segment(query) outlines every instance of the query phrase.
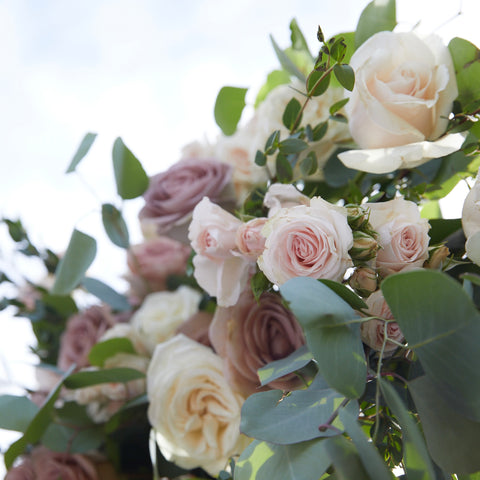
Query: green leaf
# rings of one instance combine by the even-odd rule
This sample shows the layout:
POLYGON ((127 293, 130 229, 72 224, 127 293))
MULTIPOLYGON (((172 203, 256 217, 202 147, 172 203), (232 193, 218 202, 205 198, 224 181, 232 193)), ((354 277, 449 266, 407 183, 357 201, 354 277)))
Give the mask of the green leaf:
POLYGON ((284 125, 288 130, 292 130, 293 126, 300 123, 301 119, 301 104, 297 99, 293 97, 288 103, 283 114, 282 121, 284 125), (300 113, 300 119, 297 123, 297 118, 300 113))
POLYGON ((480 436, 480 423, 469 420, 447 404, 430 380, 425 375, 412 380, 408 385, 420 417, 423 431, 425 435, 427 446, 432 458, 439 467, 450 473, 458 473, 465 474, 480 471, 480 457, 478 453, 478 440, 480 436))
POLYGON ((265 292, 271 285, 270 281, 267 278, 262 271, 258 270, 252 277, 250 283, 254 297, 258 301, 263 292, 265 292))
POLYGON ((318 141, 322 139, 325 135, 328 129, 328 121, 324 121, 316 125, 313 130, 313 141, 318 141))
POLYGON ((357 48, 366 40, 374 34, 381 31, 392 31, 396 25, 396 9, 395 0, 372 0, 363 11, 359 19, 355 33, 355 48, 357 48))
POLYGON ((144 378, 145 374, 135 369, 123 367, 113 368, 101 370, 89 371, 80 371, 69 376, 64 382, 66 387, 70 389, 76 389, 98 384, 116 382, 124 383, 133 380, 144 378))
POLYGON ((358 295, 341 283, 332 280, 326 279, 319 279, 319 281, 328 287, 353 308, 353 309, 358 310, 366 309, 368 308, 366 304, 361 297, 358 296, 358 295))
POLYGON ((321 477, 330 466, 330 461, 326 452, 323 438, 291 445, 278 445, 254 440, 242 453, 236 464, 234 476, 234 480, 264 480, 268 479, 295 480, 316 480, 321 477))
POLYGON ((308 144, 304 141, 300 139, 296 138, 287 138, 279 143, 280 152, 286 155, 291 154, 299 153, 308 148, 308 144))
POLYGON ((290 35, 292 47, 293 49, 298 51, 307 52, 311 56, 308 45, 304 36, 295 18, 290 21, 290 27, 291 35, 290 35))
MULTIPOLYGON (((337 417, 333 423, 334 429, 328 428, 320 430, 319 427, 327 422, 335 410, 339 408, 345 399, 342 395, 329 387, 323 378, 318 375, 307 389, 291 391, 286 397, 281 390, 271 390, 250 395, 243 404, 242 409, 240 429, 242 433, 254 438, 278 444, 288 444, 297 443, 319 437, 337 435, 342 432, 343 426, 337 417)), ((353 409, 358 414, 358 409, 353 401, 353 409)))
POLYGON ((430 219, 429 223, 431 227, 429 231, 430 240, 430 244, 432 245, 440 243, 446 239, 450 235, 461 229, 462 227, 461 219, 443 219, 439 218, 437 219, 430 219))
POLYGON ((480 73, 480 51, 475 45, 464 39, 456 37, 450 41, 448 47, 453 60, 459 93, 457 100, 464 106, 480 96, 480 86, 478 80, 480 73))
POLYGON ((357 420, 357 416, 352 415, 348 410, 343 408, 339 413, 339 419, 343 424, 346 432, 350 437, 360 455, 360 459, 371 480, 391 480, 393 477, 392 473, 387 468, 385 463, 371 442, 370 439, 365 436, 357 420))
POLYGON ((41 444, 51 450, 59 452, 64 452, 68 449, 68 453, 83 453, 96 450, 105 442, 105 437, 102 425, 91 425, 87 428, 73 428, 69 426, 56 424, 50 424, 41 439, 41 444))
POLYGON ((468 295, 459 283, 441 272, 429 270, 419 270, 389 276, 382 283, 383 294, 411 349, 416 353, 426 374, 449 405, 459 410, 462 414, 475 421, 480 421, 480 351, 477 340, 480 336, 480 315, 468 295))
POLYGON ((5 466, 8 470, 12 466, 15 459, 23 453, 28 445, 32 445, 38 442, 52 421, 52 414, 56 400, 57 400, 65 378, 70 374, 74 367, 73 365, 65 374, 50 393, 43 405, 37 412, 27 427, 23 436, 12 444, 10 446, 4 455, 5 466))
POLYGON ((265 153, 268 155, 275 153, 275 152, 278 147, 278 143, 280 139, 280 132, 279 130, 275 130, 268 138, 265 145, 265 153))
POLYGON ((2 395, 0 398, 0 428, 20 432, 24 432, 27 427, 39 410, 38 406, 25 397, 10 395, 2 395))
POLYGON ((348 103, 349 99, 348 97, 337 102, 330 107, 329 111, 330 115, 334 115, 340 110, 348 103))
POLYGON ((125 249, 129 248, 129 235, 128 228, 121 212, 112 204, 102 204, 102 221, 106 232, 110 240, 116 245, 125 249))
POLYGON ((430 219, 441 218, 442 214, 440 206, 438 200, 433 200, 423 205, 421 209, 421 217, 423 218, 430 219))
POLYGON ((354 87, 355 80, 355 76, 354 71, 348 64, 336 64, 333 69, 334 74, 339 83, 347 90, 352 91, 354 87))
POLYGON ((291 165, 287 158, 283 153, 279 153, 276 158, 276 174, 277 178, 280 183, 290 183, 293 178, 293 170, 291 165))
POLYGON ((265 84, 260 88, 255 101, 254 106, 256 109, 262 103, 270 92, 277 87, 281 85, 290 83, 290 77, 289 73, 284 70, 275 70, 268 74, 265 84))
POLYGON ((131 309, 131 306, 125 296, 117 292, 112 288, 103 282, 94 278, 86 277, 82 279, 82 284, 85 288, 85 289, 105 303, 111 306, 113 310, 120 311, 127 311, 131 309))
POLYGON ((86 155, 90 149, 96 138, 98 134, 94 133, 87 133, 84 137, 73 158, 65 173, 69 173, 74 172, 76 168, 81 161, 86 155))
POLYGON ((302 159, 300 163, 300 169, 303 176, 308 176, 312 175, 317 171, 318 167, 318 163, 316 155, 314 151, 310 151, 305 158, 302 159))
POLYGON ((289 280, 280 287, 281 294, 290 304, 291 309, 304 330, 308 346, 318 364, 320 372, 330 386, 348 398, 359 398, 364 391, 367 371, 363 345, 360 339, 358 323, 353 323, 359 318, 355 311, 342 299, 328 287, 322 283, 312 278, 297 277, 289 280))
POLYGON ((283 376, 301 369, 311 362, 313 357, 306 346, 304 345, 286 357, 272 362, 259 369, 258 374, 262 386, 263 386, 283 376))
POLYGON ((261 167, 265 166, 267 162, 267 157, 264 153, 259 150, 257 150, 255 157, 255 164, 261 167))
POLYGON ((414 420, 410 415, 395 389, 387 382, 381 379, 376 379, 380 384, 381 391, 389 407, 393 412, 398 423, 402 427, 403 437, 404 461, 407 474, 409 480, 435 480, 434 469, 422 435, 414 420))
POLYGON ((135 354, 136 352, 130 340, 125 337, 120 337, 118 338, 112 338, 98 343, 93 346, 90 351, 88 357, 90 364, 96 366, 103 367, 105 360, 119 353, 135 354))
POLYGON ((95 257, 97 248, 95 239, 75 229, 72 234, 70 241, 65 254, 60 261, 55 273, 55 282, 52 288, 51 293, 55 295, 68 295, 72 290, 78 286, 88 268, 89 268, 95 257))
POLYGON ((117 138, 114 143, 112 154, 113 163, 116 183, 118 195, 123 199, 131 199, 139 197, 147 190, 149 183, 149 179, 138 159, 134 155, 126 146, 123 142, 121 138, 117 138))
POLYGON ((344 437, 341 436, 325 439, 325 449, 332 463, 339 480, 348 480, 352 479, 359 480, 371 480, 364 467, 362 464, 360 457, 353 444, 344 437))
POLYGON ((234 134, 241 117, 244 108, 246 104, 245 99, 248 88, 243 88, 226 86, 221 88, 217 96, 214 109, 214 113, 215 121, 225 135, 229 136, 234 134))
POLYGON ((307 87, 307 91, 310 96, 319 96, 323 94, 328 88, 330 83, 331 75, 330 73, 326 74, 324 78, 322 78, 326 72, 313 70, 308 77, 306 85, 307 87))
POLYGON ((275 52, 280 63, 283 69, 303 82, 305 82, 305 77, 301 71, 297 67, 293 62, 287 55, 278 45, 274 39, 272 35, 270 35, 270 39, 275 52))

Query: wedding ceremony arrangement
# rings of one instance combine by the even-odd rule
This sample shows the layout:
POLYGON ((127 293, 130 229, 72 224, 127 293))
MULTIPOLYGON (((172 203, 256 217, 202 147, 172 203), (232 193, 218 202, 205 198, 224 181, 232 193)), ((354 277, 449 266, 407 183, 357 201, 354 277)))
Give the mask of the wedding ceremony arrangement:
MULTIPOLYGON (((20 218, 0 219, 17 254, 43 266, 44 278, 35 281, 26 272, 0 272, 0 281, 12 293, 0 299, 0 309, 29 320, 36 342, 30 346, 39 362, 35 367, 38 388, 0 396, 0 428, 19 433, 3 454, 8 480, 196 479, 243 480, 480 480, 480 178, 480 50, 467 39, 456 37, 446 43, 437 35, 397 30, 395 0, 372 0, 361 13, 356 29, 327 38, 318 26, 314 51, 294 18, 289 25, 291 44, 285 47, 270 37, 279 68, 268 73, 247 119, 246 88, 224 86, 211 109, 219 129, 215 142, 191 139, 174 165, 151 176, 120 137, 112 144, 113 183, 119 196, 97 207, 111 248, 124 252, 124 292, 89 274, 92 263, 101 261, 95 237, 75 228, 62 253, 33 243, 20 218), (443 218, 440 202, 460 183, 468 185, 460 218, 443 218), (133 244, 123 208, 133 198, 142 202, 137 218, 143 241, 133 244)), ((73 175, 94 144, 96 134, 87 132, 65 170, 73 175)))

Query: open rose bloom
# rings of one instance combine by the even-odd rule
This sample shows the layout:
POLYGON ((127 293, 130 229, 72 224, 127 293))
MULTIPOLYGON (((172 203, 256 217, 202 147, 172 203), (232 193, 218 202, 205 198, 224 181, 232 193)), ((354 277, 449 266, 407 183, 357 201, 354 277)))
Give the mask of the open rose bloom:
POLYGON ((355 85, 346 108, 351 135, 360 148, 339 154, 340 160, 349 168, 374 173, 386 173, 402 168, 414 168, 433 158, 442 157, 459 149, 465 138, 460 134, 444 135, 455 98, 458 94, 453 63, 448 49, 437 36, 432 35, 423 40, 414 33, 379 32, 371 37, 354 52, 349 65, 355 70, 355 85))

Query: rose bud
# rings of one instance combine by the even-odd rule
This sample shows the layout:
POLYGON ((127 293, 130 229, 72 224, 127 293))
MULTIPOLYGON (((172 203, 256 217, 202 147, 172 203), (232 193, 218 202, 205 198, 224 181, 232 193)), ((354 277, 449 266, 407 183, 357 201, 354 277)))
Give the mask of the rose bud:
POLYGON ((361 206, 357 205, 346 205, 347 213, 347 220, 350 227, 354 230, 359 230, 367 226, 369 219, 369 211, 361 206))
POLYGON ((444 262, 449 255, 451 251, 444 245, 431 249, 429 259, 424 263, 424 268, 435 269, 441 270, 443 267, 444 262))
POLYGON ((367 233, 360 231, 354 231, 353 234, 353 240, 354 238, 353 247, 348 251, 353 260, 367 261, 375 257, 376 253, 380 247, 379 246, 377 240, 371 235, 367 233))
POLYGON ((367 297, 373 292, 377 289, 377 277, 376 272, 372 269, 368 267, 358 267, 354 272, 350 278, 349 281, 350 286, 360 295, 364 297, 367 297))

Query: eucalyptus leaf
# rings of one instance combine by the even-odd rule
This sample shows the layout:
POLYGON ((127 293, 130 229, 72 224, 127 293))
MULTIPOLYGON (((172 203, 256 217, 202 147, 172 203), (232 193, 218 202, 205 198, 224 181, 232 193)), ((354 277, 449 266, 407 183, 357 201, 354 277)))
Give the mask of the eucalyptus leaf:
POLYGON ((340 110, 348 103, 349 99, 350 98, 345 98, 341 100, 332 105, 329 110, 330 115, 334 115, 335 114, 340 110))
POLYGON ((72 290, 78 286, 88 268, 89 268, 95 257, 97 248, 95 239, 90 236, 75 229, 72 234, 69 244, 65 253, 60 261, 55 274, 55 282, 50 292, 55 295, 68 295, 72 290))
POLYGON ((341 298, 328 287, 322 283, 312 278, 298 277, 289 280, 280 287, 281 294, 290 304, 291 309, 304 330, 308 347, 318 364, 320 372, 330 386, 348 398, 359 398, 364 391, 367 371, 363 345, 360 339, 359 326, 355 323, 360 316, 341 298))
POLYGON ((244 108, 246 104, 245 99, 248 88, 243 88, 227 86, 221 88, 217 96, 214 109, 214 116, 217 124, 225 135, 229 136, 234 134, 236 130, 244 108))
POLYGON ((428 378, 434 383, 439 393, 452 408, 456 408, 471 420, 480 421, 480 353, 477 340, 480 336, 480 315, 475 306, 460 284, 445 274, 431 270, 419 270, 389 276, 382 283, 383 294, 411 349, 416 353, 428 378))
POLYGON ((356 294, 351 290, 341 283, 332 280, 326 279, 319 279, 319 281, 325 285, 333 291, 353 308, 353 309, 358 310, 366 309, 368 308, 366 304, 363 299, 356 294))
POLYGON ((262 386, 263 386, 283 376, 301 369, 311 362, 313 357, 305 344, 286 357, 268 364, 258 370, 258 375, 262 386))
POLYGON ((426 438, 427 447, 435 463, 447 472, 465 474, 476 472, 480 470, 480 457, 478 453, 478 440, 480 436, 480 422, 474 422, 463 416, 462 412, 451 408, 444 400, 428 377, 422 376, 410 381, 408 385, 421 420, 422 428, 426 438))
POLYGON ((336 435, 342 432, 343 426, 337 417, 333 423, 334 428, 318 429, 321 425, 325 424, 336 410, 340 407, 345 398, 340 394, 328 386, 329 385, 318 375, 307 389, 295 390, 286 395, 280 390, 271 390, 250 395, 243 404, 240 429, 247 436, 277 444, 288 444, 297 443, 315 438, 336 435))
POLYGON ((280 152, 286 155, 291 154, 299 153, 308 148, 308 144, 304 141, 300 139, 294 138, 287 138, 279 143, 280 152))
POLYGON ((81 371, 73 374, 64 380, 65 386, 70 389, 76 389, 104 383, 119 382, 123 383, 141 378, 145 378, 145 374, 135 369, 123 367, 113 368, 98 370, 81 371))
POLYGON ((300 168, 302 175, 307 176, 313 175, 317 170, 318 168, 318 163, 316 155, 314 151, 310 151, 305 158, 303 158, 300 162, 300 168))
POLYGON ((352 443, 342 436, 325 439, 325 449, 332 463, 339 480, 349 480, 353 479, 358 480, 371 480, 371 478, 368 474, 361 461, 360 456, 352 443))
POLYGON ((288 102, 288 103, 283 114, 282 121, 284 125, 288 130, 292 130, 295 124, 299 124, 301 119, 301 105, 299 101, 294 97, 288 102), (296 121, 298 117, 300 120, 296 121))
POLYGON ((103 367, 105 360, 119 353, 135 354, 136 352, 130 339, 123 337, 116 338, 113 338, 96 343, 91 349, 88 356, 88 359, 91 365, 103 367))
POLYGON ((104 443, 105 435, 101 425, 91 425, 87 427, 78 428, 53 423, 49 425, 41 439, 41 444, 51 450, 59 452, 65 452, 68 447, 68 453, 84 453, 96 450, 104 443))
POLYGON ((134 155, 126 146, 121 138, 117 138, 114 143, 112 154, 113 165, 118 195, 123 199, 131 199, 139 197, 147 190, 149 183, 148 177, 139 161, 134 155))
POLYGON ((324 440, 318 439, 291 445, 277 445, 266 442, 255 440, 242 452, 235 466, 234 480, 264 480, 268 479, 295 480, 318 480, 329 467, 331 463, 325 449, 324 440))
POLYGON ((297 67, 294 63, 287 55, 278 45, 274 39, 272 35, 270 35, 270 39, 275 52, 280 63, 284 70, 288 72, 292 75, 296 77, 303 82, 306 80, 304 75, 297 67))
POLYGON ((259 150, 257 150, 255 157, 255 164, 261 167, 265 166, 267 162, 267 158, 265 154, 259 150))
POLYGON ((374 0, 368 4, 361 14, 357 26, 355 33, 355 48, 357 48, 372 35, 381 31, 392 31, 396 25, 396 4, 395 0, 374 0))
POLYGON ((430 244, 434 245, 446 240, 450 235, 456 232, 462 228, 461 219, 443 219, 440 218, 436 219, 429 219, 430 228, 429 232, 430 240, 430 244))
POLYGON ((105 303, 111 306, 113 310, 120 311, 127 311, 132 308, 125 296, 117 292, 112 288, 103 282, 97 279, 89 277, 84 277, 81 284, 85 287, 85 289, 105 303))
POLYGON ((352 91, 354 87, 355 79, 355 75, 353 69, 347 64, 336 64, 333 69, 334 74, 340 84, 347 90, 352 91))
POLYGON ((394 414, 398 423, 402 429, 403 437, 404 463, 409 480, 435 480, 434 468, 423 437, 415 421, 410 414, 392 385, 382 379, 377 379, 380 385, 381 391, 387 404, 394 414))
POLYGON ((87 133, 82 140, 69 166, 65 172, 68 173, 74 172, 76 168, 81 161, 87 154, 94 142, 97 136, 97 133, 87 133))
POLYGON ((39 407, 27 398, 11 395, 2 395, 0 398, 0 429, 10 430, 20 432, 24 432, 33 418, 38 413, 39 407))
POLYGON ((277 178, 280 183, 288 183, 292 181, 293 177, 293 170, 291 164, 285 154, 279 153, 276 158, 276 164, 275 162, 276 170, 276 174, 277 178))
POLYGON ((102 204, 102 221, 106 232, 110 240, 116 245, 125 249, 129 248, 129 234, 127 225, 120 211, 112 204, 102 204))
POLYGON ((310 96, 319 96, 323 94, 328 89, 330 82, 331 74, 320 71, 313 70, 310 74, 307 79, 307 91, 310 96))

